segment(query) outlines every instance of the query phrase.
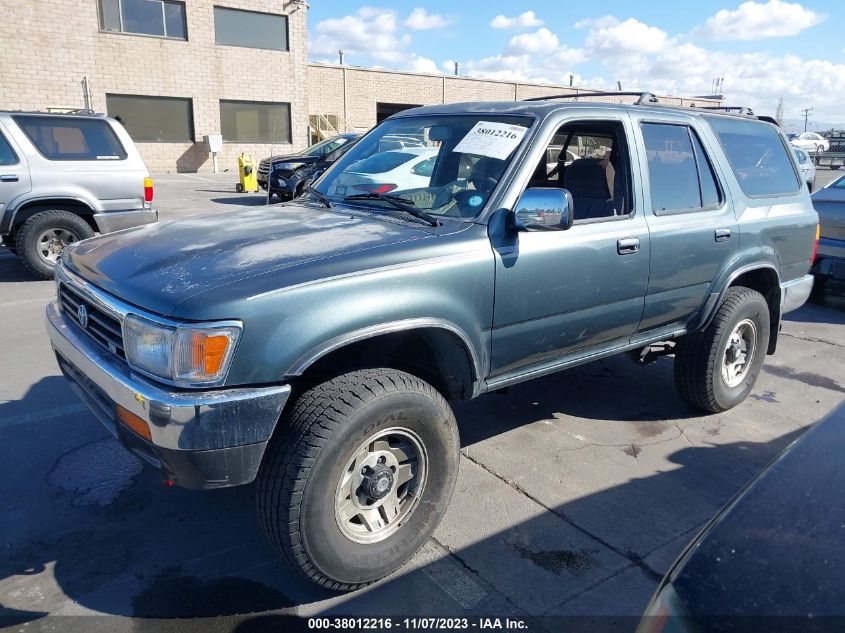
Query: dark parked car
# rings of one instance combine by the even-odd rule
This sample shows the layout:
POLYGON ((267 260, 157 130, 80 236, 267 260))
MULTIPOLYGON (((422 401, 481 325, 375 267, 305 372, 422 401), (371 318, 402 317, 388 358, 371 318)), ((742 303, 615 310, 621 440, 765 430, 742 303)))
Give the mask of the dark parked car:
MULTIPOLYGON (((304 165, 295 171, 293 175, 287 178, 288 187, 299 195, 316 180, 337 160, 353 147, 358 139, 353 139, 330 152, 317 161, 304 165)), ((270 182, 272 183, 278 180, 285 181, 284 174, 278 174, 275 171, 270 173, 270 182)))
POLYGON ((845 280, 845 174, 817 191, 811 196, 815 208, 819 216, 820 238, 818 244, 818 251, 811 271, 815 276, 817 289, 821 289, 829 279, 845 280))
POLYGON ((840 407, 787 448, 776 461, 742 490, 691 543, 661 583, 637 631, 641 633, 708 633, 712 631, 740 631, 752 633, 767 631, 804 633, 842 631, 845 624, 845 487, 845 463, 841 457, 845 439, 845 407, 840 407))
POLYGON ((361 136, 360 133, 353 132, 340 134, 312 145, 298 154, 286 155, 276 155, 260 161, 257 173, 257 181, 262 190, 269 189, 269 193, 278 197, 282 200, 287 200, 301 194, 303 182, 309 175, 311 166, 320 164, 337 149, 361 136))
POLYGON ((751 116, 655 105, 653 95, 641 95, 636 105, 576 103, 562 99, 440 105, 407 110, 384 121, 335 162, 306 194, 277 208, 255 207, 130 230, 80 243, 63 254, 58 271, 58 298, 48 306, 48 328, 60 368, 95 415, 128 447, 175 485, 200 489, 256 483, 261 524, 273 546, 298 571, 320 585, 344 591, 361 587, 396 570, 427 541, 447 508, 456 480, 460 455, 458 429, 450 401, 464 400, 613 354, 650 349, 658 342, 675 341, 675 387, 692 406, 713 413, 741 404, 752 389, 768 354, 775 353, 781 316, 805 303, 813 285, 810 266, 818 220, 788 144, 778 128, 751 116), (384 149, 383 138, 423 138, 435 161, 421 173, 409 160, 395 165, 388 181, 370 182, 365 190, 346 187, 344 180, 361 166, 413 150, 384 149), (572 147, 602 148, 575 161, 568 158, 572 147), (548 170, 548 148, 561 147, 557 166, 548 170))

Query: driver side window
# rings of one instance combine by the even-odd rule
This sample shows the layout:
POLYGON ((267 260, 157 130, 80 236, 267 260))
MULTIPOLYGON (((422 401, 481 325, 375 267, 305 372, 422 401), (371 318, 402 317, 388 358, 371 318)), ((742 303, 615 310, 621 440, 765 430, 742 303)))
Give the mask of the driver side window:
POLYGON ((610 121, 569 122, 558 129, 548 146, 529 183, 529 187, 557 187, 567 189, 574 199, 574 223, 597 222, 629 217, 633 209, 631 191, 631 173, 624 128, 620 122, 610 121))

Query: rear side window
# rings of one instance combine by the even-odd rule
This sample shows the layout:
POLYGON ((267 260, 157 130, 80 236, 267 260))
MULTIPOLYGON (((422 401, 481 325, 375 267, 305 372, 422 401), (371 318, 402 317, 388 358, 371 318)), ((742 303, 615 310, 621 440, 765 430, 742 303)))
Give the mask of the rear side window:
POLYGON ((54 117, 40 116, 17 115, 12 117, 40 153, 49 160, 93 161, 98 160, 121 160, 127 157, 125 150, 109 124, 103 120, 75 118, 58 116, 54 117))
POLYGON ((0 165, 14 165, 19 162, 15 153, 8 142, 2 134, 0 134, 0 165))
POLYGON ((800 183, 792 160, 785 145, 776 129, 770 125, 724 117, 708 117, 708 121, 720 140, 726 155, 742 190, 748 197, 764 197, 794 194, 800 190, 800 183))
POLYGON ((642 128, 648 166, 652 206, 655 213, 692 211, 716 207, 721 201, 720 191, 709 160, 695 132, 685 125, 643 123, 642 128))

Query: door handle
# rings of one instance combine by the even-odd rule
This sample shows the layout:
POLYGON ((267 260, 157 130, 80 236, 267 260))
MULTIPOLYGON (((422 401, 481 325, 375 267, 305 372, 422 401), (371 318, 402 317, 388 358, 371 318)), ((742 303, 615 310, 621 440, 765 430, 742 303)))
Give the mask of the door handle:
POLYGON ((723 242, 729 240, 731 236, 731 228, 720 228, 715 230, 715 242, 723 242))
POLYGON ((640 243, 639 238, 632 237, 630 238, 620 238, 617 242, 617 250, 620 255, 637 253, 640 249, 640 243))
POLYGON ((17 175, 13 174, 3 174, 1 175, 0 176, 0 182, 18 182, 19 178, 17 175))

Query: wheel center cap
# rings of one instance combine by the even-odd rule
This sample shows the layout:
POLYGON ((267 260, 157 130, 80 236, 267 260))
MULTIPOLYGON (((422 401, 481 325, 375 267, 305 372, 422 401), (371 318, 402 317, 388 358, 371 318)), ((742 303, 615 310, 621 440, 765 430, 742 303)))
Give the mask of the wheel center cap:
POLYGON ((378 500, 383 498, 391 491, 394 481, 394 477, 390 468, 385 467, 381 467, 365 478, 364 487, 367 494, 371 499, 378 500))

